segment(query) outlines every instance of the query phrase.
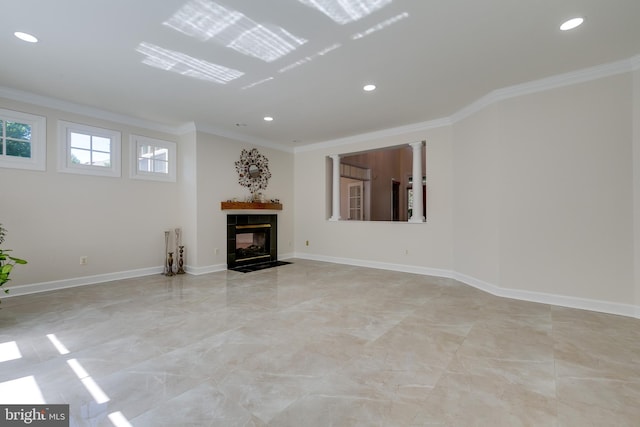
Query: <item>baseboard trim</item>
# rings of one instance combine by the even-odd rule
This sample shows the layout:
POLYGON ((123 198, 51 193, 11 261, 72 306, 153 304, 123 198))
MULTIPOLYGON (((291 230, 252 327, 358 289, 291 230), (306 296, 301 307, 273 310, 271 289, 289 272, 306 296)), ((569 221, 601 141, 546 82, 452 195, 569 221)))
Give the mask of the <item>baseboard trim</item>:
POLYGON ((400 264, 379 262, 359 259, 333 257, 304 253, 295 253, 295 258, 349 265, 387 270, 446 278, 452 278, 454 274, 450 270, 422 267, 400 264))
MULTIPOLYGON (((450 270, 348 258, 336 257, 305 253, 290 253, 279 255, 279 259, 289 259, 294 258, 394 271, 445 278, 451 278, 488 293, 496 296, 559 306, 593 311, 635 318, 640 319, 640 306, 539 292, 504 288, 494 285, 471 276, 450 270)), ((5 298, 96 284, 103 284, 113 281, 152 275, 162 273, 164 267, 160 266, 126 271, 89 276, 9 287, 9 293, 1 296, 5 298)), ((193 275, 201 275, 228 270, 225 263, 201 267, 185 266, 186 273, 193 275)))
POLYGON ((502 297, 532 302, 542 303, 559 306, 593 311, 630 317, 640 318, 640 307, 632 305, 577 297, 571 297, 562 295, 540 292, 505 288, 499 287, 464 274, 458 273, 454 273, 454 279, 494 295, 502 297))
POLYGON ((201 267, 187 266, 185 270, 187 274, 196 275, 200 275, 217 272, 223 271, 227 270, 227 264, 217 264, 215 265, 205 266, 201 267))
POLYGON ((8 287, 10 293, 1 295, 5 298, 63 289, 81 286, 106 283, 113 281, 152 275, 155 274, 161 274, 163 271, 163 267, 159 266, 113 273, 109 273, 90 276, 86 276, 75 278, 21 285, 13 287, 8 287))
POLYGON ((448 270, 388 263, 383 263, 372 261, 327 256, 304 253, 296 253, 296 258, 381 269, 447 278, 452 278, 458 281, 493 295, 501 297, 571 308, 587 310, 635 318, 640 319, 640 307, 628 304, 624 304, 605 301, 559 295, 540 292, 503 288, 462 273, 448 270))

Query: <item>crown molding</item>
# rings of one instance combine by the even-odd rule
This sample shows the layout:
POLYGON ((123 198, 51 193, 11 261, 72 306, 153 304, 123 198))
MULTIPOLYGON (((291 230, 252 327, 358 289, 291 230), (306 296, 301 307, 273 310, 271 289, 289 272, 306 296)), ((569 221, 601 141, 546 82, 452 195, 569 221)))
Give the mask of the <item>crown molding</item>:
POLYGON ((620 61, 613 62, 553 76, 529 82, 495 90, 484 96, 455 113, 450 118, 453 123, 457 122, 497 102, 512 98, 545 91, 558 88, 582 83, 632 71, 640 66, 640 55, 620 61))
POLYGON ((189 133, 196 132, 197 130, 195 122, 189 122, 175 128, 179 136, 180 135, 184 135, 189 133))
POLYGON ((298 153, 336 147, 378 139, 393 137, 414 132, 420 132, 451 125, 472 115, 497 102, 516 97, 586 82, 627 72, 640 71, 640 54, 630 58, 596 66, 495 90, 480 98, 447 117, 331 140, 315 143, 294 148, 267 140, 221 130, 207 125, 190 122, 175 126, 168 125, 58 99, 53 98, 3 86, 0 86, 0 97, 104 120, 174 135, 182 135, 195 131, 201 132, 290 153, 298 153))
POLYGON ((450 118, 442 118, 403 126, 386 129, 337 139, 323 142, 316 143, 294 148, 295 153, 319 150, 325 148, 331 148, 361 142, 369 141, 373 139, 379 139, 398 136, 409 133, 426 131, 432 129, 448 126, 452 124, 450 118))
POLYGON ((140 128, 179 136, 196 131, 249 143, 282 151, 293 152, 293 148, 257 138, 253 138, 231 132, 227 132, 205 125, 189 122, 177 126, 173 126, 134 117, 80 104, 75 103, 7 87, 0 85, 0 97, 15 101, 22 102, 85 116, 140 128))
POLYGON ((274 143, 270 141, 260 138, 251 137, 233 132, 223 131, 208 125, 195 123, 194 125, 196 130, 210 135, 222 137, 267 148, 271 148, 280 151, 293 153, 293 148, 280 144, 274 143))
POLYGON ((422 131, 451 125, 472 115, 497 102, 512 98, 595 80, 640 69, 640 54, 626 59, 553 76, 495 90, 480 98, 447 117, 400 127, 394 128, 311 144, 295 148, 294 153, 303 152, 335 147, 379 138, 396 136, 416 131, 422 131))
POLYGON ((148 120, 142 119, 97 108, 62 100, 12 88, 0 86, 0 97, 15 101, 28 103, 44 107, 104 120, 145 129, 176 135, 181 135, 178 127, 168 125, 148 120))

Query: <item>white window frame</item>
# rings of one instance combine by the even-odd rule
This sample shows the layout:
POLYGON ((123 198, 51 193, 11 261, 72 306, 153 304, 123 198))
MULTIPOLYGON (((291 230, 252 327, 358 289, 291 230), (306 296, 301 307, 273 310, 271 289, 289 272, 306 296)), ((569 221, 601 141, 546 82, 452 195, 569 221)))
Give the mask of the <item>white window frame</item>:
POLYGON ((38 170, 42 171, 46 170, 46 118, 41 116, 4 109, 0 109, 0 120, 27 124, 31 126, 31 158, 23 157, 9 156, 4 153, 0 156, 0 167, 7 168, 34 170, 38 170))
POLYGON ((81 124, 59 120, 58 123, 58 170, 61 172, 88 175, 115 177, 121 177, 121 133, 118 131, 81 124), (71 158, 71 139, 70 137, 72 132, 111 139, 110 155, 111 157, 111 163, 110 167, 90 165, 73 164, 71 158))
POLYGON ((177 166, 177 143, 138 135, 131 134, 130 137, 130 175, 132 179, 148 180, 170 182, 176 182, 177 166), (168 149, 168 173, 158 172, 143 171, 139 169, 138 152, 140 146, 150 146, 164 148, 168 149))

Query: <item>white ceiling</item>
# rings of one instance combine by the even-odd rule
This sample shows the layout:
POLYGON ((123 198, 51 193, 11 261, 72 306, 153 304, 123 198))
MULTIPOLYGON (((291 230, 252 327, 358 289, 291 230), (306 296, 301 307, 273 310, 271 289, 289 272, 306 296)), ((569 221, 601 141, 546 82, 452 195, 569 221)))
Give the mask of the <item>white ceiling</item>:
POLYGON ((293 147, 448 117, 493 90, 635 56, 640 52, 640 0, 194 0, 4 0, 0 17, 0 86, 15 89, 177 127, 193 121, 199 129, 248 141, 293 147), (558 25, 573 16, 584 16, 585 23, 573 31, 561 32, 558 25), (35 34, 41 42, 31 45, 13 37, 14 30, 35 34), (316 4, 342 13, 332 18, 308 4, 316 4), (378 90, 364 93, 363 84, 376 83, 378 90), (262 49, 263 60, 246 52, 251 49, 262 49), (188 76, 195 71, 208 75, 207 79, 188 76), (270 33, 281 44, 265 43, 270 33), (274 122, 264 122, 264 115, 274 116, 274 122))

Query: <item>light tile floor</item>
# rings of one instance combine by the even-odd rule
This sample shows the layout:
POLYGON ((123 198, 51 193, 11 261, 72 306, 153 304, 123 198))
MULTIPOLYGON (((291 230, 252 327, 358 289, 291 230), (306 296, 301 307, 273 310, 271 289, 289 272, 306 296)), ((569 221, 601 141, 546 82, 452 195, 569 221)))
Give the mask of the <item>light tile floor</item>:
POLYGON ((0 361, 0 380, 0 403, 70 403, 73 426, 510 426, 640 426, 640 320, 495 297, 452 280, 357 267, 299 260, 290 265, 251 273, 223 272, 200 276, 152 276, 33 295, 3 299, 0 311, 0 361), (58 349, 49 338, 58 339, 58 349))

